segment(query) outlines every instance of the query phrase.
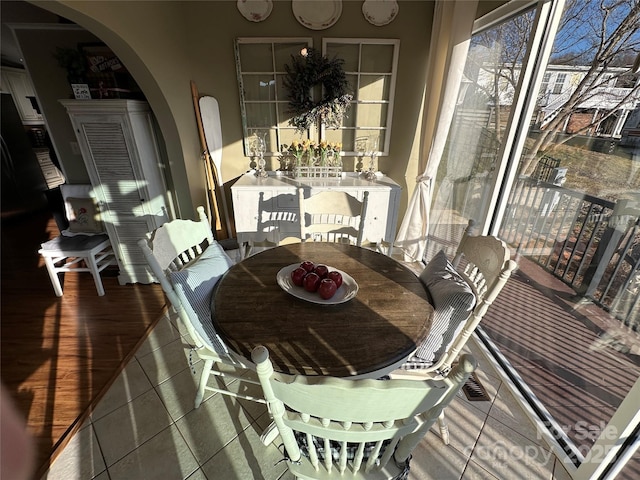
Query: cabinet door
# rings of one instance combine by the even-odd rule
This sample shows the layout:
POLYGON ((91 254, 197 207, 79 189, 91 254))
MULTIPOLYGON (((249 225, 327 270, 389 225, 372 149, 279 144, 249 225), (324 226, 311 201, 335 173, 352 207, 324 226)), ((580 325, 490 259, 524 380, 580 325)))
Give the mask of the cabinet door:
POLYGON ((135 282, 145 280, 136 278, 136 271, 146 272, 146 262, 139 249, 136 242, 148 232, 156 228, 157 223, 146 207, 149 197, 140 168, 135 161, 134 143, 122 117, 116 115, 106 116, 94 116, 88 115, 76 119, 79 130, 81 148, 86 149, 83 153, 92 183, 101 202, 101 211, 121 268, 121 283, 135 282))
POLYGON ((34 89, 26 72, 18 70, 18 71, 2 68, 3 83, 8 87, 20 116, 24 125, 38 125, 43 123, 43 116, 35 110, 31 102, 30 97, 35 99, 34 89))
POLYGON ((372 242, 378 242, 384 239, 388 241, 387 227, 390 214, 390 210, 392 203, 390 200, 390 190, 373 190, 369 192, 367 212, 363 239, 372 242))

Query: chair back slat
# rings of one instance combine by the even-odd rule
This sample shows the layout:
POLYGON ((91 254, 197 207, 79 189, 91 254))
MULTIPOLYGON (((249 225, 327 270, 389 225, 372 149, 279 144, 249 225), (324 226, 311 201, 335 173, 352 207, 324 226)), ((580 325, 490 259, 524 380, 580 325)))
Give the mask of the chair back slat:
POLYGON ((358 445, 355 456, 354 455, 353 466, 353 471, 356 472, 360 471, 364 457, 365 442, 360 442, 358 445))
POLYGON ((347 466, 348 454, 347 450, 348 448, 347 443, 346 441, 342 441, 340 445, 340 455, 338 467, 341 475, 346 471, 347 466))
POLYGON ((319 459, 317 449, 316 451, 314 440, 313 442, 313 437, 310 433, 306 433, 306 439, 308 447, 309 454, 310 460, 314 468, 314 469, 318 470, 319 466, 319 459))
POLYGON ((299 217, 301 236, 302 240, 334 242, 344 242, 353 243, 360 246, 363 240, 363 235, 367 212, 369 191, 364 192, 362 201, 345 192, 339 191, 323 191, 305 199, 303 188, 298 188, 299 202, 299 217))
POLYGON ((323 439, 324 443, 324 465, 327 471, 327 472, 331 473, 333 466, 333 456, 331 450, 331 446, 329 438, 325 438, 323 439))

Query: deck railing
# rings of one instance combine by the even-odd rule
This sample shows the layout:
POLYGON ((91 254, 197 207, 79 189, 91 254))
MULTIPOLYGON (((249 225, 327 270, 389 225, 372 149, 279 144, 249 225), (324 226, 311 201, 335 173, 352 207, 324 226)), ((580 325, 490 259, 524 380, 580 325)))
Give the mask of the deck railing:
POLYGON ((640 329, 640 219, 637 208, 630 208, 626 201, 613 202, 531 178, 521 178, 512 190, 508 207, 498 235, 515 249, 518 255, 523 255, 535 261, 569 285, 579 294, 589 299, 635 330, 640 329))

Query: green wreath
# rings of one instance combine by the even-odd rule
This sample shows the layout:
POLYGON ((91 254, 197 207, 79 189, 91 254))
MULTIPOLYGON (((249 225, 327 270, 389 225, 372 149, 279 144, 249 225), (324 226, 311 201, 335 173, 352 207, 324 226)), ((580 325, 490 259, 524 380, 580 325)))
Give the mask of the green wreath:
POLYGON ((296 127, 296 131, 303 132, 309 129, 312 125, 316 125, 321 122, 332 128, 339 128, 351 102, 350 86, 342 66, 344 62, 342 59, 334 58, 330 60, 311 48, 302 49, 300 57, 292 55, 292 66, 285 65, 286 76, 283 81, 283 86, 288 90, 289 112, 295 114, 289 121, 289 125, 296 127), (316 86, 323 86, 323 93, 321 101, 313 102, 313 91, 316 86))

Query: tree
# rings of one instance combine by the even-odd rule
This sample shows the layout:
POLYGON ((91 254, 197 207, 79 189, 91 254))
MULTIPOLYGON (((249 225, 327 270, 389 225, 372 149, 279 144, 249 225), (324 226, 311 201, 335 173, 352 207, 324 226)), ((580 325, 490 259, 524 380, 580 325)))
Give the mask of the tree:
MULTIPOLYGON (((567 119, 585 102, 598 93, 600 88, 608 82, 616 82, 618 78, 629 72, 611 68, 630 56, 635 57, 640 51, 640 0, 629 1, 621 0, 616 1, 604 0, 584 2, 576 0, 568 5, 563 16, 563 24, 554 44, 555 48, 550 63, 554 63, 554 55, 565 54, 573 54, 588 66, 588 70, 564 104, 559 108, 554 117, 540 133, 525 159, 521 173, 528 175, 532 173, 537 163, 537 152, 546 151, 555 144, 555 137, 561 130, 567 119), (571 41, 572 31, 579 41, 571 41)), ((633 86, 616 104, 594 122, 584 126, 569 136, 563 139, 563 143, 576 136, 587 131, 613 115, 625 104, 640 94, 640 82, 633 86)))
MULTIPOLYGON (((598 118, 562 140, 562 144, 577 135, 584 133, 615 114, 624 104, 640 100, 640 84, 635 77, 630 77, 628 68, 640 51, 640 0, 567 0, 550 60, 551 65, 573 65, 585 68, 584 74, 566 100, 553 114, 530 149, 524 162, 521 173, 528 175, 532 173, 537 163, 538 153, 552 148, 557 136, 567 121, 579 108, 596 95, 601 95, 606 84, 614 84, 630 88, 624 97, 617 97, 617 103, 598 118)), ((491 98, 497 112, 496 135, 500 136, 499 117, 500 99, 505 100, 505 90, 515 90, 533 20, 531 11, 473 37, 474 47, 485 47, 487 54, 478 56, 481 60, 470 68, 484 70, 495 79, 491 85, 475 85, 491 98)))
POLYGON ((514 91, 518 80, 519 66, 523 62, 527 47, 527 39, 535 18, 533 11, 529 11, 495 27, 473 36, 471 48, 474 50, 474 54, 469 56, 469 61, 465 67, 467 79, 478 78, 478 71, 484 71, 493 79, 490 84, 475 83, 476 91, 475 96, 487 97, 494 110, 495 135, 499 142, 501 135, 501 100, 513 97, 509 93, 514 91))

